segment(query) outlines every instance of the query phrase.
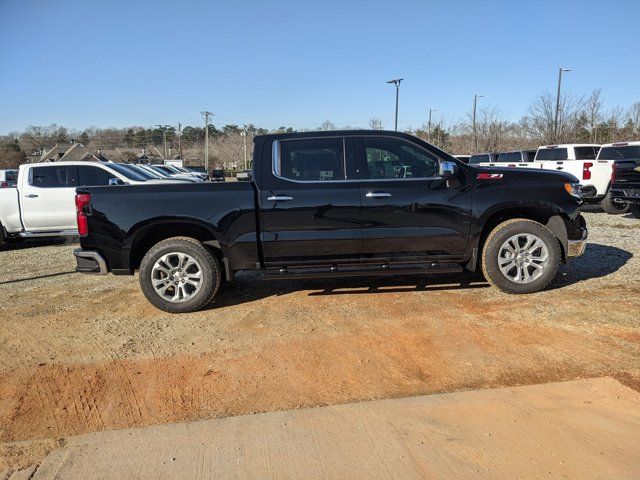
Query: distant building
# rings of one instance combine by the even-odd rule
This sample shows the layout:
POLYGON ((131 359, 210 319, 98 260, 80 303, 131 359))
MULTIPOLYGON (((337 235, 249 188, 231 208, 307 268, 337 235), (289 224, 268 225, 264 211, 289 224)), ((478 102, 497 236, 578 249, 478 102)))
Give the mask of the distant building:
MULTIPOLYGON (((101 150, 95 153, 91 151, 81 143, 72 143, 70 144, 56 145, 51 149, 47 151, 44 151, 37 161, 42 162, 71 161, 84 161, 105 162, 110 161, 103 155, 101 150)), ((32 162, 34 156, 30 155, 29 161, 32 162)))

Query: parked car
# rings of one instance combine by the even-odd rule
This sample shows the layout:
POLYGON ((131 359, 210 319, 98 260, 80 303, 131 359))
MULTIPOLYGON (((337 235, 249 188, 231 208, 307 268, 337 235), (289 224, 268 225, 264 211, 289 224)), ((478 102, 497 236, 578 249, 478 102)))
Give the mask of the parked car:
POLYGON ((143 185, 166 182, 154 180, 148 180, 130 169, 126 165, 109 162, 85 162, 77 161, 24 164, 20 166, 17 181, 17 188, 4 189, 0 190, 0 241, 32 237, 55 236, 70 236, 77 235, 76 212, 74 201, 76 187, 85 186, 108 186, 130 184, 143 185))
POLYGON ((606 158, 614 158, 613 172, 611 179, 611 197, 614 204, 628 207, 632 215, 636 218, 640 218, 640 142, 625 142, 612 144, 603 145, 599 157, 602 155, 606 158))
POLYGON ((239 181, 250 181, 252 178, 252 170, 248 169, 241 171, 237 173, 236 178, 239 181))
POLYGON ((18 173, 18 170, 12 169, 6 170, 0 170, 0 188, 14 187, 16 185, 18 173))
POLYGON ((452 155, 457 159, 466 164, 468 164, 470 159, 471 155, 456 154, 452 155))
POLYGON ((493 162, 497 161, 498 153, 484 153, 471 155, 468 164, 473 165, 478 165, 482 163, 486 163, 493 162))
POLYGON ((349 130, 345 131, 291 133, 255 136, 253 181, 160 186, 152 192, 140 186, 78 188, 76 198, 81 246, 75 253, 78 272, 104 274, 132 274, 138 269, 142 292, 154 306, 173 313, 199 310, 213 299, 223 279, 231 281, 238 270, 259 270, 265 279, 284 279, 370 275, 448 273, 481 268, 489 282, 509 293, 531 293, 545 288, 555 276, 560 263, 583 253, 587 235, 577 178, 564 172, 485 168, 465 164, 416 137, 398 132, 349 130))
POLYGON ((175 167, 164 165, 154 164, 156 165, 149 165, 152 169, 158 172, 161 172, 170 177, 176 179, 190 179, 196 182, 201 182, 205 180, 196 175, 186 174, 175 168, 175 167))
POLYGON ((210 179, 210 181, 215 182, 224 182, 225 180, 225 171, 222 169, 213 169, 215 170, 211 170, 210 179))
POLYGON ((173 165, 168 166, 177 173, 182 174, 193 176, 201 179, 204 181, 208 180, 208 175, 205 173, 198 172, 194 172, 181 166, 173 165))

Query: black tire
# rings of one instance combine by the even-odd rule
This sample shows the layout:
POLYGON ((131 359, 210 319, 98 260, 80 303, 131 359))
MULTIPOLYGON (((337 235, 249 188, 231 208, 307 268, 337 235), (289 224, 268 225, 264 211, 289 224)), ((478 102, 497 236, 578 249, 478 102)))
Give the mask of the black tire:
POLYGON ((630 209, 630 205, 628 203, 624 203, 614 202, 611 198, 611 194, 610 189, 601 202, 601 207, 607 214, 616 215, 628 213, 630 209))
MULTIPOLYGON (((208 305, 213 299, 221 283, 221 274, 222 270, 216 256, 200 242, 190 237, 174 237, 162 241, 152 247, 144 256, 141 263, 139 273, 139 279, 142 290, 148 301, 161 310, 171 313, 183 313, 196 311, 208 305), (179 253, 186 254, 196 261, 201 273, 201 283, 198 291, 186 300, 171 301, 159 294, 154 288, 152 278, 154 266, 161 257, 171 253, 179 253)), ((168 292, 175 292, 175 289, 168 292)))
MULTIPOLYGON (((482 252, 482 270, 487 280, 494 286, 505 292, 515 294, 523 294, 534 293, 545 289, 556 276, 561 258, 561 250, 559 242, 552 232, 543 225, 531 220, 519 218, 508 220, 496 226, 487 237, 482 252), (508 278, 500 269, 498 264, 501 247, 512 237, 521 234, 529 234, 534 235, 546 245, 548 260, 539 276, 528 283, 519 283, 508 278)), ((534 271, 532 266, 525 266, 528 272, 534 271)))
POLYGON ((640 219, 640 204, 630 204, 630 212, 633 217, 637 219, 640 219))

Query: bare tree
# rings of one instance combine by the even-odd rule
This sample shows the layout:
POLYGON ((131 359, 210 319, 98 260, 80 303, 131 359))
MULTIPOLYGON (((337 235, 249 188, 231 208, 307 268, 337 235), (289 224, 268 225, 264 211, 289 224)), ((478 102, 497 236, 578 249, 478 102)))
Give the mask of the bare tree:
POLYGON ((591 140, 592 142, 596 142, 597 136, 597 125, 602 121, 604 105, 602 98, 602 89, 594 89, 588 98, 584 101, 584 110, 589 122, 589 128, 591 140))
POLYGON ((328 120, 325 120, 321 125, 319 129, 320 130, 324 131, 328 131, 335 130, 336 128, 335 124, 328 120))
POLYGON ((384 126, 382 120, 376 117, 373 117, 369 119, 369 127, 374 130, 383 130, 384 126))

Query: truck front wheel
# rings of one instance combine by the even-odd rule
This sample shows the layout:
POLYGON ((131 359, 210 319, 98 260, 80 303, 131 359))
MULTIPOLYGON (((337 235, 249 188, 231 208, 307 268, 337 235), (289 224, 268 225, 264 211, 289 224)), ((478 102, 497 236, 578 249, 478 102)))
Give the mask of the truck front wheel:
POLYGON ((556 275, 561 257, 561 249, 558 241, 551 231, 538 222, 526 219, 511 219, 496 226, 486 239, 482 254, 482 267, 485 277, 491 284, 508 293, 519 294, 534 293, 545 289, 556 275))
POLYGON ((215 255, 206 248, 201 242, 189 237, 173 237, 160 242, 151 248, 142 259, 139 272, 140 285, 145 296, 152 304, 161 310, 171 313, 184 313, 198 310, 209 304, 213 299, 221 283, 221 267, 215 255))

